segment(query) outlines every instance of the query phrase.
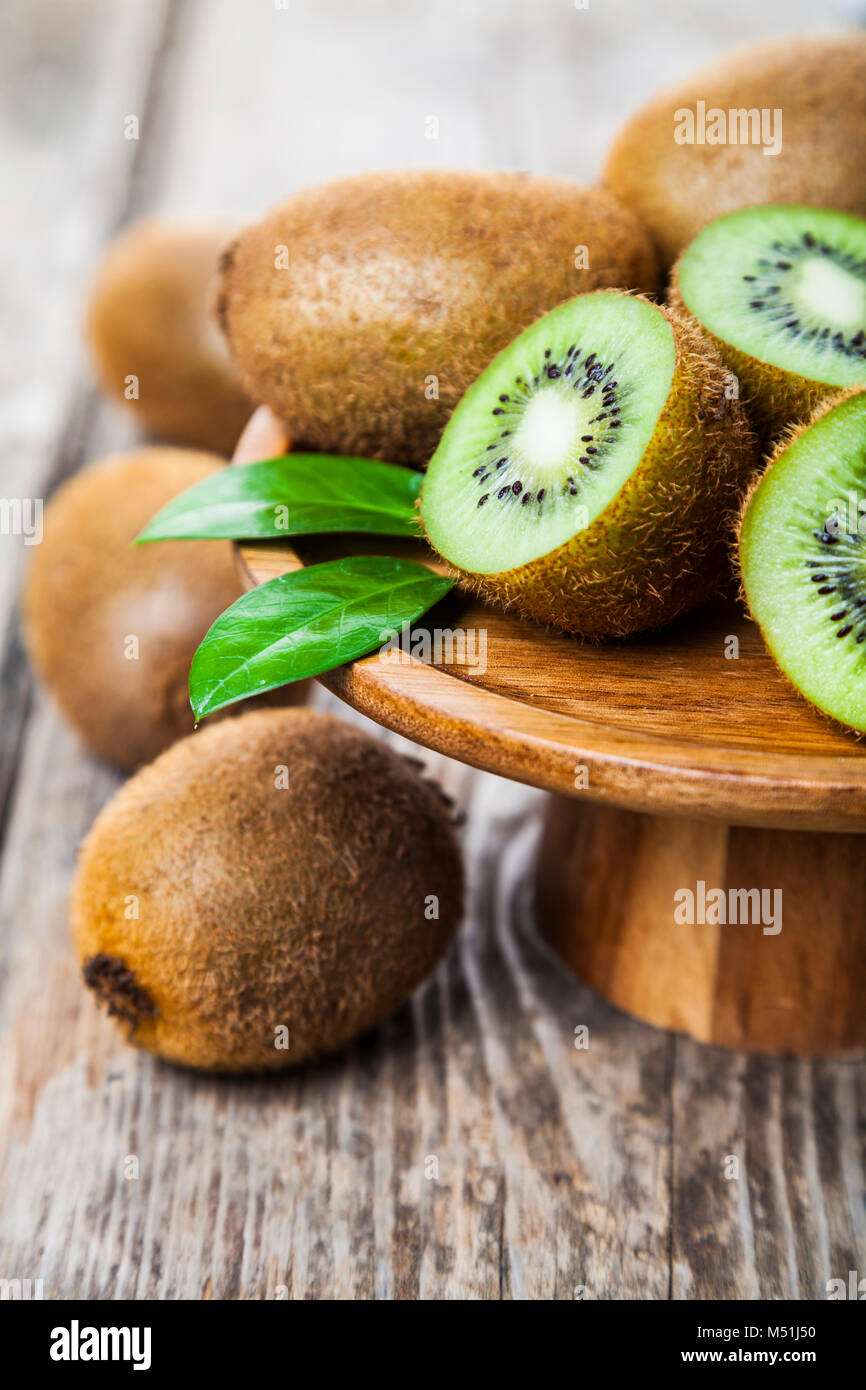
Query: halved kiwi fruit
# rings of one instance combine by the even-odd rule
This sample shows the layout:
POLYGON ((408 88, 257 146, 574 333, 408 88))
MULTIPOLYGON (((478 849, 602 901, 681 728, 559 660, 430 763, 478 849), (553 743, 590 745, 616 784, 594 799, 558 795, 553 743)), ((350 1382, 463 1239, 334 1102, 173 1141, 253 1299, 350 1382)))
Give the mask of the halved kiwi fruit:
POLYGON ((849 214, 799 206, 754 207, 722 217, 702 230, 681 257, 675 270, 671 301, 687 309, 714 338, 723 357, 737 375, 757 423, 769 434, 807 417, 831 387, 848 388, 866 383, 866 220, 849 214))
POLYGON ((540 319, 502 352, 463 397, 431 462, 422 490, 421 516, 428 539, 466 586, 531 618, 588 636, 622 635, 662 624, 710 593, 725 572, 725 524, 756 461, 755 442, 739 401, 725 399, 726 374, 714 345, 688 320, 643 298, 600 291, 571 300, 540 319))
POLYGON ((782 441, 767 469, 748 496, 742 517, 739 547, 742 581, 749 608, 774 659, 800 692, 826 714, 858 730, 866 731, 866 512, 866 443, 866 392, 858 392, 821 407, 812 423, 795 431, 782 441))

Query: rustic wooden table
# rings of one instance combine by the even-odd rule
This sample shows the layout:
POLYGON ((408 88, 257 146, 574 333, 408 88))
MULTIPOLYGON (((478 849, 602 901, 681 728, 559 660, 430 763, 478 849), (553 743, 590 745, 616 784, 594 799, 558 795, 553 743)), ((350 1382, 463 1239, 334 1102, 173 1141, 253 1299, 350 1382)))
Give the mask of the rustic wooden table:
MULTIPOLYGON (((226 1082, 179 1072, 128 1049, 82 991, 67 939, 66 896, 78 842, 120 779, 85 755, 32 682, 21 652, 14 603, 27 547, 0 536, 0 613, 3 623, 0 759, 0 987, 0 1279, 42 1279, 45 1298, 824 1298, 827 1280, 866 1270, 866 1064, 761 1059, 704 1047, 629 1020, 579 985, 554 961, 534 931, 530 888, 542 795, 422 753, 465 807, 471 890, 465 930, 435 977, 385 1026, 343 1055, 278 1080, 226 1082), (589 1050, 574 1047, 580 1025, 589 1028, 589 1050)), ((7 0, 0 17, 2 237, 2 491, 5 497, 44 497, 70 471, 131 439, 126 424, 91 393, 78 328, 87 269, 115 227, 143 211, 255 213, 294 187, 356 169, 389 165, 495 165, 592 176, 609 136, 628 106, 723 46, 785 29, 815 27, 814 8, 803 0, 727 4, 610 0, 581 9, 565 0, 513 2, 342 0, 149 0, 7 0), (124 138, 127 116, 139 117, 139 140, 124 138)))

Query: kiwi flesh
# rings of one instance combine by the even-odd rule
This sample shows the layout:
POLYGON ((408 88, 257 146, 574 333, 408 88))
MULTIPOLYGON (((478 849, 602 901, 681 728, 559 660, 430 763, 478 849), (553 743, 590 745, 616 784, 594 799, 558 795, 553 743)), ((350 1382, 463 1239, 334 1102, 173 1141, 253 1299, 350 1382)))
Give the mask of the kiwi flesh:
POLYGON ((241 234, 226 257, 220 301, 223 323, 248 393, 281 418, 297 449, 325 450, 425 467, 453 408, 476 376, 513 337, 547 309, 581 292, 609 286, 655 292, 659 284, 654 252, 642 225, 610 193, 559 179, 507 173, 416 171, 360 175, 296 194, 241 234))
POLYGON ((446 798, 406 758, 354 726, 306 709, 250 712, 184 739, 129 781, 100 814, 84 843, 72 892, 72 932, 86 983, 126 1028, 131 1042, 175 1063, 218 1071, 244 1071, 280 1068, 341 1047, 394 1011, 432 970, 451 940, 461 914, 463 874, 460 851, 446 798))
POLYGON ((806 207, 755 207, 733 213, 705 227, 683 254, 674 272, 671 301, 692 314, 713 337, 724 359, 737 376, 752 417, 765 435, 774 435, 788 424, 804 420, 831 389, 866 385, 866 220, 849 214, 806 207))
POLYGON ((220 256, 235 228, 216 223, 178 222, 148 219, 130 225, 108 246, 96 271, 87 314, 87 331, 94 364, 102 389, 132 412, 145 433, 229 456, 253 407, 243 391, 215 315, 215 300, 220 256))
POLYGON ((866 217, 866 34, 855 32, 778 38, 736 50, 653 99, 627 122, 614 142, 603 171, 603 182, 639 216, 650 232, 666 267, 708 222, 741 208, 759 204, 800 204, 839 209, 866 217), (765 155, 765 143, 676 143, 675 132, 683 111, 699 112, 698 110, 740 114, 771 112, 781 138, 780 152, 765 155))
POLYGON ((468 391, 452 417, 426 475, 421 494, 421 519, 428 539, 466 587, 529 618, 590 637, 620 636, 663 624, 713 591, 726 573, 726 530, 757 459, 754 438, 739 401, 725 399, 727 376, 714 346, 689 320, 638 297, 598 291, 573 299, 540 319, 499 356, 468 391))
POLYGON ((866 729, 866 518, 862 499, 866 498, 866 392, 853 392, 820 405, 810 423, 791 430, 779 444, 767 468, 748 495, 739 530, 739 564, 745 598, 769 650, 783 672, 804 697, 832 718, 863 733, 866 729))
MULTIPOLYGON (((149 760, 194 727, 188 692, 189 668, 196 649, 212 622, 242 593, 231 544, 223 541, 178 541, 149 546, 132 545, 142 528, 172 497, 224 466, 217 456, 190 450, 151 446, 95 463, 62 485, 45 508, 42 544, 32 550, 23 593, 24 636, 31 662, 88 748, 103 758, 127 770, 149 760)), ((306 691, 288 686, 282 699, 301 700, 306 691)))

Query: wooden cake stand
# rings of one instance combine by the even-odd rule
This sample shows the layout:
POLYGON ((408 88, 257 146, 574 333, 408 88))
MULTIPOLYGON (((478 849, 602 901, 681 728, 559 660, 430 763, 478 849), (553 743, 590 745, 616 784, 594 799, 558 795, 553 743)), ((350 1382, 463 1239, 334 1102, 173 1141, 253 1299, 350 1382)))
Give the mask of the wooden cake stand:
MULTIPOLYGON (((410 739, 482 769, 550 791, 538 871, 538 918, 544 935, 573 970, 611 1002, 650 1023, 729 1047, 825 1056, 866 1047, 866 839, 866 748, 853 736, 829 724, 790 688, 766 653, 756 627, 730 603, 706 606, 661 633, 594 646, 531 625, 453 593, 418 624, 427 630, 459 629, 486 633, 486 663, 431 665, 401 653, 375 654, 322 676, 323 683, 354 708, 410 739), (766 889, 763 898, 734 892, 766 889)), ((308 563, 349 553, 410 554, 433 565, 429 551, 387 538, 333 537, 243 545, 238 558, 250 587, 308 563)), ((286 452, 286 433, 269 411, 259 410, 240 439, 234 461, 241 463, 286 452)))

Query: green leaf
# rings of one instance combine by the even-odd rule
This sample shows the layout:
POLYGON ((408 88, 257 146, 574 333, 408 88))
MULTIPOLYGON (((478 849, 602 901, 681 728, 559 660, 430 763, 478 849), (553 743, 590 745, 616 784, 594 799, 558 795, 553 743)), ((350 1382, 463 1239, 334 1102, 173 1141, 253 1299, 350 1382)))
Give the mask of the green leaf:
POLYGON ((453 587, 453 580, 438 575, 417 562, 386 557, 362 556, 321 563, 278 577, 242 596, 213 624, 196 653, 190 673, 190 699, 197 719, 232 703, 309 676, 315 676, 380 647, 405 624, 416 620, 453 587))
POLYGON ((300 534, 348 532, 368 532, 386 535, 416 536, 420 533, 414 514, 422 475, 412 470, 383 462, 339 455, 298 453, 242 466, 228 467, 202 480, 168 503, 137 537, 138 543, 172 539, 277 539, 300 534))

